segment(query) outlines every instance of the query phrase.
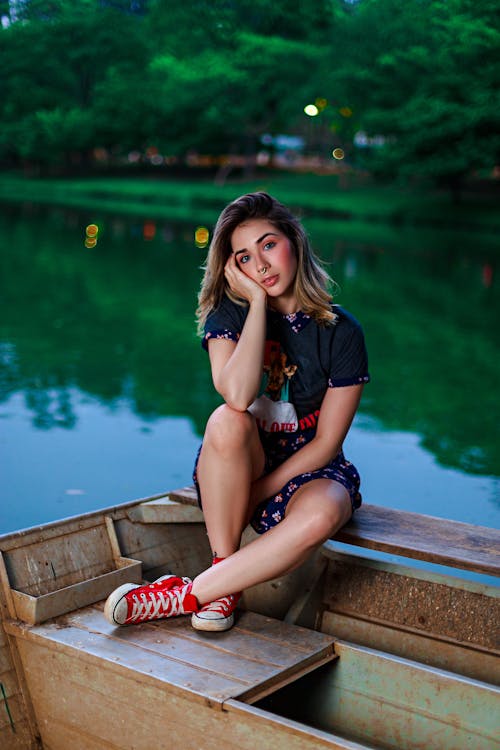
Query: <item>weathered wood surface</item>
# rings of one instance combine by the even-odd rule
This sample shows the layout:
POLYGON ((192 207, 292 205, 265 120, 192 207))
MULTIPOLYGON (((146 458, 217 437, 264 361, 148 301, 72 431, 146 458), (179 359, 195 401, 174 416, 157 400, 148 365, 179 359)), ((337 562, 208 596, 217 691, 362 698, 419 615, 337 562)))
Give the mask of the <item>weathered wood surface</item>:
POLYGON ((78 652, 81 661, 100 661, 114 669, 134 671, 136 678, 147 682, 151 679, 167 684, 171 691, 188 694, 193 700, 221 708, 225 700, 232 698, 254 701, 281 685, 335 658, 332 637, 249 612, 240 613, 235 626, 231 631, 211 634, 200 634, 192 629, 188 618, 178 618, 117 629, 106 622, 99 607, 88 607, 75 613, 46 624, 30 627, 17 623, 6 623, 7 630, 18 639, 25 639, 48 646, 62 652, 78 652))
POLYGON ((76 582, 93 578, 115 569, 112 549, 107 528, 103 520, 94 526, 67 533, 62 528, 57 536, 49 534, 17 548, 3 551, 3 555, 11 587, 33 596, 43 595, 71 585, 76 582))
MULTIPOLYGON (((439 518, 365 504, 355 514, 353 519, 336 535, 335 540, 359 546, 472 571, 500 575, 500 531, 492 528, 471 525, 439 518)), ((120 525, 124 519, 143 512, 142 507, 152 505, 155 520, 153 525, 163 523, 162 506, 167 515, 173 513, 171 501, 196 508, 197 501, 195 488, 190 486, 161 495, 116 506, 102 511, 85 514, 77 518, 64 520, 42 527, 12 533, 0 537, 0 549, 6 553, 7 565, 19 555, 22 561, 30 544, 48 545, 41 557, 40 579, 44 586, 50 584, 51 572, 50 563, 51 539, 59 543, 62 533, 72 537, 77 532, 96 533, 89 531, 102 524, 103 514, 110 516, 120 525)), ((109 561, 101 560, 101 571, 89 567, 89 575, 96 575, 109 569, 109 561)), ((23 591, 24 580, 33 579, 33 575, 20 575, 19 583, 11 579, 14 587, 23 591)), ((187 513, 181 524, 192 525, 194 518, 192 511, 185 510, 178 513, 187 513)), ((125 556, 134 557, 126 547, 121 550, 125 556)), ((108 538, 104 545, 112 558, 108 538)), ((149 566, 144 559, 145 569, 149 566)), ((196 510, 195 517, 200 518, 196 510)))
MULTIPOLYGON (((394 554, 481 573, 500 576, 500 531, 493 528, 472 525, 446 519, 404 511, 395 510, 371 504, 364 504, 354 515, 352 520, 332 538, 337 541, 394 554)), ((186 487, 168 494, 171 499, 184 504, 197 504, 196 493, 194 487, 186 487)))
POLYGON ((142 560, 144 576, 149 580, 153 580, 169 572, 192 578, 211 565, 212 555, 204 524, 183 523, 169 524, 160 523, 146 524, 138 524, 125 517, 115 521, 115 527, 122 553, 130 558, 142 560))
POLYGON ((203 514, 201 510, 193 505, 182 504, 167 497, 162 497, 146 502, 142 503, 128 512, 129 518, 135 522, 148 523, 204 523, 203 514))
POLYGON ((110 659, 81 658, 81 652, 76 648, 55 648, 50 641, 19 638, 19 644, 40 723, 43 746, 51 750, 148 750, 152 748, 181 748, 185 750, 218 750, 235 747, 239 750, 254 750, 260 748, 279 750, 367 750, 366 746, 351 742, 236 702, 223 711, 216 710, 206 702, 194 700, 188 692, 171 689, 167 683, 149 674, 148 678, 114 661, 110 653, 110 659))
POLYGON ((39 526, 35 526, 6 533, 0 535, 0 551, 8 551, 27 546, 29 544, 46 541, 65 534, 72 534, 102 524, 105 516, 109 516, 114 520, 118 520, 127 516, 127 512, 141 503, 164 497, 164 493, 113 505, 107 508, 91 511, 73 516, 52 521, 39 526))
POLYGON ((172 491, 168 493, 168 497, 172 500, 184 504, 198 506, 197 494, 196 490, 194 486, 188 486, 172 491))
MULTIPOLYGON (((155 705, 148 705, 146 698, 149 694, 165 698, 165 690, 169 694, 165 706, 184 705, 183 711, 195 700, 202 731, 209 727, 206 748, 216 748, 222 725, 213 721, 213 714, 219 715, 233 743, 242 748, 253 748, 260 744, 275 748, 362 747, 316 730, 307 731, 290 721, 267 715, 265 730, 258 709, 244 704, 239 700, 256 701, 269 690, 273 691, 321 663, 321 659, 304 657, 298 669, 296 664, 267 664, 267 669, 277 668, 274 675, 260 673, 264 666, 250 653, 248 672, 254 681, 243 679, 236 669, 236 660, 246 654, 248 639, 239 630, 240 645, 232 655, 218 641, 229 634, 208 635, 213 647, 209 671, 213 675, 214 697, 205 696, 200 672, 191 666, 192 652, 198 638, 206 648, 207 636, 193 632, 184 618, 148 626, 149 646, 140 646, 141 658, 137 656, 138 647, 126 633, 138 628, 118 629, 117 637, 70 622, 70 618, 58 618, 56 629, 72 633, 66 644, 62 638, 26 638, 30 629, 18 624, 9 623, 24 658, 31 694, 33 685, 38 685, 36 709, 40 725, 44 723, 47 748, 105 748, 150 747, 147 733, 137 742, 128 740, 120 711, 113 727, 108 727, 106 714, 102 708, 103 734, 95 733, 93 727, 88 728, 88 716, 101 709, 101 700, 113 707, 104 676, 117 685, 127 685, 131 698, 117 692, 126 710, 136 711, 138 692, 145 696, 142 710, 154 721, 158 713, 155 705), (154 675, 159 661, 173 663, 185 686, 169 687, 168 676, 158 685, 154 675), (185 648, 192 674, 182 673, 183 663, 173 645, 186 637, 177 632, 183 620, 190 633, 185 648), (87 724, 74 724, 69 706, 78 709, 83 682, 82 701, 88 701, 87 724), (229 685, 216 680, 231 680, 238 699, 217 694, 217 686, 229 685), (226 674, 213 669, 217 649, 231 667, 226 674), (93 673, 97 681, 104 669, 100 692, 94 688, 89 675, 93 673), (171 628, 170 647, 164 643, 166 635, 163 630, 166 623, 171 628), (48 703, 50 690, 45 695, 46 681, 53 682, 52 703, 48 703), (138 669, 126 667, 128 658, 137 659, 138 669), (64 668, 52 675, 50 666, 64 663, 64 668), (165 655, 155 656, 157 647, 166 651, 165 655), (154 637, 159 630, 162 634, 159 639, 154 637)), ((8 618, 8 607, 15 613, 10 586, 13 582, 33 596, 43 596, 63 583, 70 583, 115 566, 118 552, 143 560, 149 579, 170 570, 193 576, 209 563, 210 551, 202 524, 193 523, 192 512, 197 499, 193 488, 187 488, 156 499, 155 513, 164 506, 171 515, 180 513, 172 523, 137 524, 132 521, 138 501, 42 527, 0 536, 0 546, 12 580, 9 585, 6 567, 0 569, 4 596, 0 598, 3 617, 8 618), (66 544, 73 534, 78 540, 73 555, 66 544), (183 509, 172 509, 172 500, 183 502, 183 509), (110 522, 116 530, 116 539, 109 539, 110 522)), ((498 575, 500 534, 496 530, 365 505, 335 539, 352 544, 425 560, 498 575)), ((349 591, 345 588, 343 600, 338 591, 341 611, 327 617, 328 631, 337 635, 336 628, 349 640, 371 638, 377 628, 390 651, 400 636, 406 638, 404 655, 425 661, 430 652, 444 651, 442 665, 461 671, 463 648, 457 662, 452 652, 458 643, 446 634, 447 644, 436 647, 430 619, 421 624, 425 643, 418 636, 420 610, 413 613, 417 619, 412 623, 395 620, 389 633, 384 620, 373 615, 373 623, 354 620, 349 609, 351 603, 349 591)), ((14 736, 10 723, 0 722, 0 749, 18 749, 20 736, 35 738, 31 707, 27 712, 11 665, 6 658, 7 642, 0 643, 0 679, 6 686, 9 704, 16 718, 16 744, 4 744, 14 736)), ((310 604, 309 593, 302 587, 305 597, 285 609, 290 620, 301 617, 310 604)), ((482 661, 475 679, 485 679, 493 664, 490 641, 487 652, 480 655, 482 661)), ((200 748, 194 730, 192 746, 179 739, 178 746, 200 748)), ((401 590, 402 605, 412 586, 401 590)), ((425 583, 415 595, 425 599, 425 583)), ((440 599, 438 605, 448 609, 450 602, 440 599)), ((472 627, 474 618, 467 612, 467 623, 472 627)), ((19 680, 19 661, 16 647, 16 671, 19 680)), ((283 646, 281 634, 272 638, 283 646)), ((457 616, 461 605, 455 604, 457 616)), ((162 738, 160 733, 157 739, 160 747, 162 738)), ((461 627, 458 619, 452 626, 461 627)), ((488 642, 483 637, 483 650, 488 642)), ((98 609, 90 607, 95 616, 98 609)))
POLYGON ((249 707, 239 700, 253 702, 317 667, 333 661, 335 656, 331 637, 248 612, 240 614, 234 629, 225 633, 204 634, 193 630, 187 617, 116 629, 107 623, 100 605, 87 608, 42 625, 32 626, 10 621, 5 625, 18 644, 44 744, 52 750, 93 750, 99 748, 117 750, 143 750, 164 746, 182 747, 186 750, 220 750, 222 736, 224 745, 250 750, 258 746, 282 750, 310 750, 324 748, 335 750, 367 750, 364 746, 249 707), (232 708, 223 711, 225 702, 238 698, 232 708))
POLYGON ((334 537, 338 541, 435 563, 478 572, 500 575, 500 531, 492 528, 471 525, 455 521, 404 511, 395 510, 373 505, 364 505, 354 514, 353 519, 334 537))
POLYGON ((30 713, 31 705, 27 707, 16 668, 21 669, 15 643, 10 642, 0 622, 0 746, 1 750, 30 750, 36 747, 34 715, 30 713))
POLYGON ((32 624, 43 622, 49 619, 101 600, 112 592, 117 587, 127 582, 142 583, 142 562, 119 557, 117 569, 96 577, 81 581, 72 585, 43 595, 33 596, 12 589, 11 593, 17 617, 25 622, 32 624))
MULTIPOLYGON (((30 727, 25 715, 25 710, 21 696, 17 694, 14 695, 7 693, 6 700, 0 692, 0 748, 3 750, 26 750, 35 747, 35 741, 32 737, 30 727)), ((0 676, 0 681, 3 681, 3 676, 0 676)))
POLYGON ((129 581, 142 582, 142 562, 122 557, 112 518, 101 516, 92 526, 85 525, 66 534, 63 527, 58 526, 59 534, 50 534, 38 536, 31 540, 24 538, 25 545, 12 547, 0 551, 0 579, 10 616, 34 624, 101 600, 121 584, 129 581))

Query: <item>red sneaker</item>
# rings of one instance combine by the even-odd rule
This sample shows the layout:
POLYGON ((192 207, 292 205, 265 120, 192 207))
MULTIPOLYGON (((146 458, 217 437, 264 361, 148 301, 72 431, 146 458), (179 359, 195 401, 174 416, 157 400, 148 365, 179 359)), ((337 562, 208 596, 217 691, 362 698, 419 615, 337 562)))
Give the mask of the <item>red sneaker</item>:
POLYGON ((141 586, 130 583, 124 584, 111 593, 106 602, 104 612, 106 618, 112 625, 123 625, 144 622, 198 611, 199 607, 197 599, 191 593, 192 583, 189 578, 181 578, 171 575, 166 575, 149 584, 141 586))
POLYGON ((216 600, 205 605, 193 614, 191 622, 194 629, 206 631, 222 631, 230 629, 234 623, 234 612, 241 597, 241 591, 216 600))

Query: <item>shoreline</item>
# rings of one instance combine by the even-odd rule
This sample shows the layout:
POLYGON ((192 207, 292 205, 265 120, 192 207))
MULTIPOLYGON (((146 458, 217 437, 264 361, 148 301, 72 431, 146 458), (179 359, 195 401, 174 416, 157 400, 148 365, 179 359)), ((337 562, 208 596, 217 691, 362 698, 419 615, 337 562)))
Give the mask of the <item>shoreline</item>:
POLYGON ((193 180, 161 175, 149 177, 125 175, 121 177, 90 176, 83 178, 25 178, 18 175, 0 174, 0 201, 4 203, 32 202, 158 218, 214 222, 224 206, 238 195, 257 190, 269 191, 297 211, 309 226, 333 221, 337 224, 360 225, 389 229, 414 228, 428 230, 453 230, 464 232, 498 233, 500 227, 493 194, 479 200, 477 194, 466 192, 460 205, 453 204, 448 194, 440 191, 376 185, 349 185, 343 188, 334 176, 267 173, 250 180, 233 180, 217 186, 213 180, 193 180))

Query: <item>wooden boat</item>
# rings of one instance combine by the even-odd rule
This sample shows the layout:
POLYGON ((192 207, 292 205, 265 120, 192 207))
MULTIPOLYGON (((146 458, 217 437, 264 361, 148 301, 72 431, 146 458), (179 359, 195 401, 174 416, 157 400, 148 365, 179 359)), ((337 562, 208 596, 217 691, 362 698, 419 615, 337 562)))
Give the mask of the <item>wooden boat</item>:
MULTIPOLYGON (((313 748, 411 750, 490 750, 500 747, 498 669, 499 599, 497 586, 459 578, 456 568, 499 576, 500 533, 496 530, 365 505, 335 539, 326 543, 308 563, 294 573, 245 592, 242 610, 233 629, 224 633, 199 633, 190 628, 189 617, 114 629, 101 615, 106 594, 125 581, 151 580, 170 570, 193 576, 208 565, 210 554, 201 514, 195 506, 192 487, 168 495, 129 503, 0 537, 0 747, 4 750, 98 750, 169 748, 219 750, 226 747, 301 750, 313 748), (437 574, 410 563, 369 559, 363 547, 450 566, 437 574)), ((254 533, 247 529, 245 541, 254 533)))

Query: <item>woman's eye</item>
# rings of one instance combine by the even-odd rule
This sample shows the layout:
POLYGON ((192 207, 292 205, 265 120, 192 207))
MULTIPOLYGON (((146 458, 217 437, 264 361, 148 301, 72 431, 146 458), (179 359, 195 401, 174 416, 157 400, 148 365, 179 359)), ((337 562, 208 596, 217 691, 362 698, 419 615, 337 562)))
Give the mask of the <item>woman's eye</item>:
POLYGON ((241 255, 239 259, 240 264, 244 264, 248 262, 249 258, 249 255, 241 255))
POLYGON ((270 241, 265 244, 264 247, 265 250, 269 250, 273 248, 276 244, 274 241, 270 241))

